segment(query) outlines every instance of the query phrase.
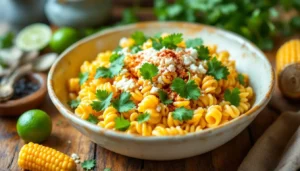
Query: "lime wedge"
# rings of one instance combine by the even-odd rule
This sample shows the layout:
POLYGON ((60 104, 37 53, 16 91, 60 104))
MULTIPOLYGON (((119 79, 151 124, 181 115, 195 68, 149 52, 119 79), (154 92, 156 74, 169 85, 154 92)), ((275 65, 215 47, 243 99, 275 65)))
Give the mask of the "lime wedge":
POLYGON ((37 23, 38 24, 33 24, 28 26, 21 30, 17 36, 16 41, 16 43, 17 47, 25 51, 29 51, 40 50, 46 47, 49 43, 51 39, 52 33, 52 32, 49 26, 45 24, 37 23))

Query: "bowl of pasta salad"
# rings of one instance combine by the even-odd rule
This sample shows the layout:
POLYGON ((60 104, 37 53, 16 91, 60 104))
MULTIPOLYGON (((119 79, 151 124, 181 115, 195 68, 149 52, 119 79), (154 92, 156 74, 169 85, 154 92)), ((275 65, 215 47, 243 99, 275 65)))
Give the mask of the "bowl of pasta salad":
POLYGON ((249 125, 270 100, 274 85, 274 72, 267 58, 256 46, 236 34, 209 26, 182 22, 146 22, 109 29, 80 41, 65 51, 51 68, 48 79, 48 87, 50 98, 61 113, 76 129, 102 147, 120 154, 141 159, 164 160, 179 159, 205 153, 229 141, 249 125))

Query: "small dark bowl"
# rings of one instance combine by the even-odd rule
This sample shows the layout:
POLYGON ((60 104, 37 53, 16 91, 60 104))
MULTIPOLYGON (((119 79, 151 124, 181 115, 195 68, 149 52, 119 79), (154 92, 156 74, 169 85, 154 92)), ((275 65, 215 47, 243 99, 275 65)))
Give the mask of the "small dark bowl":
POLYGON ((2 103, 0 103, 0 116, 16 116, 20 115, 26 111, 32 109, 33 109, 40 105, 45 97, 47 92, 46 80, 47 76, 45 74, 41 73, 32 73, 27 75, 30 80, 38 84, 40 88, 36 91, 31 94, 16 100, 10 100, 6 102, 2 103))

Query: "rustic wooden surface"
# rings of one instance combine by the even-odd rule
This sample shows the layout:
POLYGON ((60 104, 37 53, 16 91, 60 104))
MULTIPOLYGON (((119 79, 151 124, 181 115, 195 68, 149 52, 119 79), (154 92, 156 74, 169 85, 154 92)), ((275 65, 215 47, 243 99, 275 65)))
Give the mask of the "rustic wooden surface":
MULTIPOLYGON (((268 105, 257 117, 251 125, 236 137, 229 142, 218 148, 210 152, 186 159, 171 161, 155 161, 141 160, 123 156, 107 150, 95 144, 77 131, 70 125, 66 119, 62 117, 53 105, 48 96, 39 108, 45 111, 51 116, 53 123, 53 129, 51 137, 42 144, 56 149, 67 154, 77 153, 82 160, 89 159, 95 159, 97 164, 95 170, 100 171, 106 168, 110 168, 114 171, 121 171, 126 170, 130 171, 141 170, 146 171, 150 170, 159 171, 169 170, 176 171, 181 171, 186 170, 191 171, 195 170, 208 171, 232 171, 236 170, 250 149, 256 141, 263 133, 274 121, 282 111, 290 110, 295 111, 300 109, 300 106, 295 102, 290 101, 282 97, 277 88, 272 99, 268 105)), ((17 134, 16 129, 16 125, 17 117, 2 117, 0 120, 0 171, 5 170, 15 171, 20 170, 17 165, 18 153, 24 143, 17 134)), ((278 38, 276 41, 276 47, 273 51, 265 52, 265 53, 274 66, 275 55, 278 48, 282 43, 291 38, 278 38)), ((154 19, 147 9, 139 12, 140 19, 145 20, 154 19)), ((122 10, 122 7, 114 9, 114 15, 118 16, 122 10)), ((123 5, 131 4, 129 0, 124 0, 123 5)), ((146 3, 146 6, 150 6, 152 3, 146 3)))

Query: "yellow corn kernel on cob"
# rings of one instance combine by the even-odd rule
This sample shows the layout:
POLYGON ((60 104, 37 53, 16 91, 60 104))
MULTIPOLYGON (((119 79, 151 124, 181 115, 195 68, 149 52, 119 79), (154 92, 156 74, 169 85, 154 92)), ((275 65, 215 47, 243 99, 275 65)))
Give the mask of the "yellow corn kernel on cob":
POLYGON ((277 74, 278 74, 288 65, 294 63, 300 63, 300 39, 294 39, 296 40, 291 40, 282 45, 277 52, 276 56, 276 60, 277 74))
POLYGON ((68 156, 67 155, 48 147, 43 146, 38 144, 30 143, 28 143, 21 148, 19 155, 18 164, 21 168, 26 169, 33 171, 75 171, 76 169, 76 165, 74 161, 68 156))

